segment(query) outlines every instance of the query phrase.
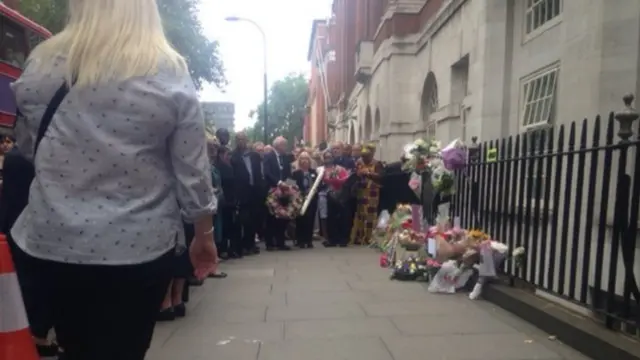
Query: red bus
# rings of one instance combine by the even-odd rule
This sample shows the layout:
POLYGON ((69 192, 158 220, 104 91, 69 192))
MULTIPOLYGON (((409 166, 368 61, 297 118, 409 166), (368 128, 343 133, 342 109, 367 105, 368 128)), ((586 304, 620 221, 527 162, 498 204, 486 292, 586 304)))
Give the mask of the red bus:
POLYGON ((14 95, 9 86, 14 81, 19 77, 22 72, 22 68, 29 53, 35 46, 52 35, 48 30, 25 17, 18 12, 12 9, 0 2, 0 132, 5 132, 14 126, 16 110, 16 104, 14 95))

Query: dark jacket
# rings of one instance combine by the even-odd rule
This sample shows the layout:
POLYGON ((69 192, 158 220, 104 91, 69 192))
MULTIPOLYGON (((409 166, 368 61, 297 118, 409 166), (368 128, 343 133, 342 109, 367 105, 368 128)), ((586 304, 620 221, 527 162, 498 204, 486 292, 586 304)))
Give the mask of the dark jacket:
POLYGON ((220 161, 216 164, 216 168, 217 168, 220 174, 221 181, 221 185, 224 195, 224 203, 220 205, 226 208, 230 207, 234 207, 236 205, 236 201, 234 173, 233 168, 230 164, 226 164, 220 161))
MULTIPOLYGON (((299 169, 294 171, 293 172, 291 178, 295 181, 301 193, 305 198, 313 186, 313 185, 317 178, 317 173, 315 169, 309 169, 309 180, 307 186, 305 186, 304 176, 304 172, 299 169)), ((317 191, 309 205, 309 209, 315 209, 317 206, 318 196, 317 191)))
POLYGON ((272 188, 276 186, 279 181, 285 181, 291 177, 292 173, 291 165, 292 157, 290 154, 286 154, 278 155, 275 151, 265 154, 263 162, 264 170, 264 176, 267 187, 272 188), (280 164, 279 166, 278 156, 280 156, 280 164), (279 168, 281 164, 282 168, 279 168))
POLYGON ((334 164, 346 168, 347 170, 354 171, 356 168, 356 163, 354 159, 352 157, 348 156, 342 156, 335 159, 334 160, 334 164))
POLYGON ((261 162, 260 155, 254 151, 250 151, 245 155, 249 157, 254 182, 252 187, 250 180, 250 174, 244 160, 244 153, 237 149, 232 152, 231 159, 231 167, 233 171, 233 177, 235 192, 235 201, 240 204, 246 204, 254 201, 253 197, 264 187, 264 179, 262 175, 261 162))
POLYGON ((16 146, 12 150, 5 154, 3 165, 3 184, 0 193, 0 233, 8 234, 13 225, 28 203, 29 190, 34 176, 34 168, 31 162, 25 157, 22 154, 16 146))
POLYGON ((379 205, 379 211, 386 210, 392 213, 398 204, 421 204, 420 200, 409 186, 410 174, 402 170, 402 162, 396 162, 390 164, 385 167, 383 172, 381 194, 379 205))

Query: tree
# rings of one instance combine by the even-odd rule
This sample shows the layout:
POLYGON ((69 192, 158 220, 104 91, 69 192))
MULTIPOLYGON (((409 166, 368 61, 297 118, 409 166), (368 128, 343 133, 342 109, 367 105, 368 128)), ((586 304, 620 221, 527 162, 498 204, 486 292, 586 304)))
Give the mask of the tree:
MULTIPOLYGON (((307 112, 308 86, 308 79, 302 74, 290 74, 284 78, 275 82, 271 87, 268 97, 268 125, 267 130, 269 143, 278 136, 283 136, 291 142, 295 138, 301 139, 304 119, 307 112)), ((257 115, 257 122, 250 128, 246 130, 249 137, 259 141, 263 141, 264 127, 264 103, 262 103, 250 115, 257 115)))
MULTIPOLYGON (((204 82, 212 83, 219 87, 224 87, 226 83, 223 64, 219 53, 218 42, 207 39, 203 33, 201 23, 198 18, 198 10, 199 0, 158 0, 159 9, 164 22, 165 31, 169 40, 178 52, 184 56, 187 62, 196 87, 200 89, 204 82)), ((55 33, 63 29, 67 15, 67 0, 21 0, 20 9, 23 14, 55 33)))

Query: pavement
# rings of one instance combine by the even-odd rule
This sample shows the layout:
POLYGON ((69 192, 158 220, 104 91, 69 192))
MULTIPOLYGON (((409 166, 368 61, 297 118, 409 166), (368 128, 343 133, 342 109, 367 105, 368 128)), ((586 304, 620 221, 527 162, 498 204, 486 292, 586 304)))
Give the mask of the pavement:
POLYGON ((169 323, 158 324, 147 360, 438 360, 526 360, 589 359, 522 320, 482 300, 470 301, 465 294, 448 295, 428 293, 424 283, 390 281, 388 270, 378 267, 378 253, 368 248, 346 248, 326 249, 318 248, 271 253, 223 263, 222 270, 230 275, 225 279, 210 279, 201 287, 193 289, 186 318, 169 323))

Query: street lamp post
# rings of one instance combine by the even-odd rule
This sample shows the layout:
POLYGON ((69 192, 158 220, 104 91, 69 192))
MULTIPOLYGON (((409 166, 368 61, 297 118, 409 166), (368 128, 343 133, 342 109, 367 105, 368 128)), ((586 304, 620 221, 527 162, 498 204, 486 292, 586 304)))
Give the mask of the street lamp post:
POLYGON ((242 21, 251 24, 261 33, 263 42, 263 94, 264 98, 263 115, 263 132, 264 141, 265 145, 268 144, 268 132, 267 128, 268 122, 268 111, 267 107, 268 101, 268 90, 267 67, 267 40, 266 35, 264 31, 261 26, 251 19, 233 16, 225 18, 225 20, 231 22, 240 22, 242 21))

